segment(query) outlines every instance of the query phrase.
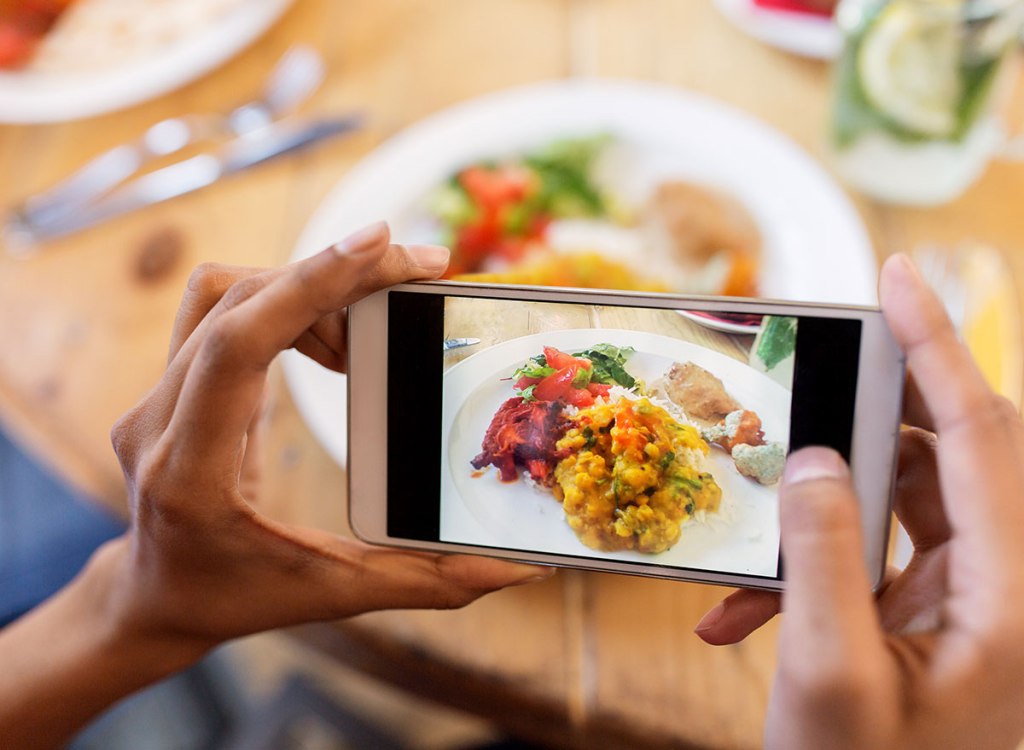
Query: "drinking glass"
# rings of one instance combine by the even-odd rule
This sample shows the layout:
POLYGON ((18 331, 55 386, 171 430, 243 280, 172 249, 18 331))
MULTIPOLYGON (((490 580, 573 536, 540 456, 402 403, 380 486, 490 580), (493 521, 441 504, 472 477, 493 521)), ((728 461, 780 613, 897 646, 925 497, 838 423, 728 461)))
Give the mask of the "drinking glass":
POLYGON ((998 107, 1010 85, 1010 58, 1024 22, 1024 0, 842 0, 835 15, 844 37, 844 48, 835 70, 830 142, 837 170, 851 185, 883 201, 933 206, 956 198, 980 175, 990 159, 1006 146, 1007 138, 998 107))

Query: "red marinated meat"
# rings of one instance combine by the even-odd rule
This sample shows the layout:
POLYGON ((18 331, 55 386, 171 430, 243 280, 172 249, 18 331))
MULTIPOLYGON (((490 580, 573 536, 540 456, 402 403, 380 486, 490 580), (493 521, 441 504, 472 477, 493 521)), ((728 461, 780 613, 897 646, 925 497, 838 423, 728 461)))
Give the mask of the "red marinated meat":
POLYGON ((517 478, 519 466, 525 468, 534 480, 545 485, 549 484, 554 467, 560 459, 555 445, 567 430, 570 422, 562 415, 563 405, 559 402, 525 401, 520 397, 514 397, 505 402, 494 415, 483 440, 481 453, 472 461, 472 466, 479 470, 491 464, 498 469, 502 481, 513 481, 517 478))

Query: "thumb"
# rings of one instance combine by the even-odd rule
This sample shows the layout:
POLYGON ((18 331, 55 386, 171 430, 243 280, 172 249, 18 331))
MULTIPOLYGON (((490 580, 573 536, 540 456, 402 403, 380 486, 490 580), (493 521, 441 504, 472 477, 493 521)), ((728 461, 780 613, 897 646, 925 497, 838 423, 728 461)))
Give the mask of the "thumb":
POLYGON ((780 634, 780 659, 792 663, 795 659, 822 673, 836 675, 857 671, 858 663, 873 657, 864 649, 881 651, 883 644, 863 554, 862 535, 858 505, 848 466, 839 454, 828 448, 812 447, 800 450, 789 457, 780 491, 782 542, 786 587, 783 597, 784 618, 780 634))
MULTIPOLYGON (((355 287, 353 301, 360 299, 382 289, 408 281, 434 279, 442 275, 449 264, 450 252, 446 247, 434 245, 412 244, 390 244, 385 252, 373 267, 361 277, 355 287)), ((382 224, 374 226, 383 233, 388 231, 386 225, 382 224)))

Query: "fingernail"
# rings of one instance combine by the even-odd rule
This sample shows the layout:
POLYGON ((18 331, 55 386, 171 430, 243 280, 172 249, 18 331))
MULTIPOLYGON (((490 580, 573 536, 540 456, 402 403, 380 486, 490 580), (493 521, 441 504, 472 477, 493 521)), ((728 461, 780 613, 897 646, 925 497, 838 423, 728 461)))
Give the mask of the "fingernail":
POLYGON ((433 245, 407 245, 405 249, 412 263, 425 271, 436 273, 442 270, 447 266, 450 256, 450 252, 446 247, 433 245))
POLYGON ((706 613, 702 619, 697 624, 694 629, 694 633, 700 633, 708 630, 715 626, 721 619, 725 611, 725 602, 720 602, 706 613))
POLYGON ((783 477, 784 484, 789 485, 822 479, 846 479, 849 475, 849 468, 838 452, 829 448, 821 447, 808 447, 800 450, 790 455, 787 460, 783 477))
POLYGON ((349 254, 361 252, 370 249, 383 239, 388 231, 388 224, 384 221, 379 221, 361 229, 345 238, 340 242, 333 246, 336 252, 343 254, 349 254))
POLYGON ((899 272, 910 279, 918 282, 923 281, 920 272, 913 260, 905 253, 901 252, 893 255, 889 261, 899 272))

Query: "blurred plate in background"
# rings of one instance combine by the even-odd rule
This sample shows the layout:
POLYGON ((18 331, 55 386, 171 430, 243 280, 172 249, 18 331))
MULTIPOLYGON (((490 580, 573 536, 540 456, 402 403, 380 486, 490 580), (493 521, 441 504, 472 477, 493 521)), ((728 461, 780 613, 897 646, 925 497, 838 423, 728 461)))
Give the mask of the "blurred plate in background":
MULTIPOLYGON (((291 4, 293 0, 247 0, 203 22, 143 54, 138 53, 136 42, 131 39, 132 31, 120 31, 126 57, 115 63, 116 53, 105 40, 96 55, 112 62, 90 68, 87 63, 62 69, 62 61, 19 70, 0 72, 0 123, 35 123, 63 121, 89 117, 124 108, 161 95, 181 86, 214 69, 238 53, 275 23, 291 4)), ((90 29, 61 27, 61 23, 79 10, 73 7, 52 32, 54 39, 45 41, 38 54, 47 55, 46 43, 65 43, 76 50, 89 48, 88 40, 73 38, 79 34, 88 36, 90 29)), ((98 14, 97 23, 105 29, 112 27, 110 16, 118 10, 108 2, 103 14, 98 14)), ((151 26, 159 26, 161 7, 158 3, 147 17, 151 26)), ((137 33, 159 33, 150 28, 137 33)))
MULTIPOLYGON (((759 287, 762 297, 855 304, 875 303, 876 260, 863 225, 845 195, 820 166, 792 141, 753 117, 711 99, 661 85, 627 81, 573 80, 537 84, 484 96, 433 115, 386 142, 351 170, 322 203, 298 242, 292 259, 305 258, 370 222, 387 219, 396 242, 438 242, 437 225, 429 220, 428 197, 458 169, 476 160, 514 155, 557 139, 604 132, 613 135, 630 161, 620 191, 625 195, 644 193, 656 178, 681 178, 725 191, 742 203, 757 222, 763 242, 759 287)), ((345 379, 294 352, 285 352, 284 368, 297 405, 315 435, 339 464, 346 464, 345 379)))
POLYGON ((752 0, 714 0, 716 6, 727 19, 743 32, 764 43, 797 55, 817 59, 833 59, 838 56, 842 46, 842 37, 835 23, 830 19, 812 14, 772 10, 758 7, 752 0))

